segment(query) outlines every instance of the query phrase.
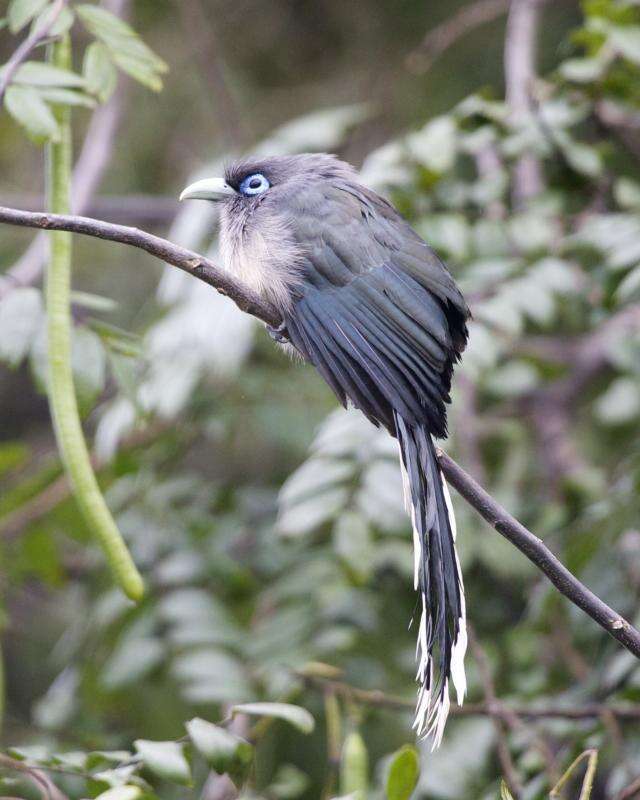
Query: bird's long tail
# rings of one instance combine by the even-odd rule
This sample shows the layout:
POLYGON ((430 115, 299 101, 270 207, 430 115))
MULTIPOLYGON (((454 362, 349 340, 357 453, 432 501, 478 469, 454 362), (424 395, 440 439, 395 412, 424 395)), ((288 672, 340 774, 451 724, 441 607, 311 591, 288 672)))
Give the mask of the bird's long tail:
POLYGON ((449 709, 449 678, 454 683, 458 705, 462 703, 467 688, 463 662, 467 644, 465 602, 461 571, 455 548, 456 527, 449 492, 438 464, 433 439, 425 426, 407 424, 396 412, 395 420, 402 461, 406 504, 411 515, 414 535, 415 588, 420 592, 416 616, 419 620, 417 648, 418 669, 417 680, 420 685, 414 726, 419 736, 433 735, 433 749, 440 745, 449 709))

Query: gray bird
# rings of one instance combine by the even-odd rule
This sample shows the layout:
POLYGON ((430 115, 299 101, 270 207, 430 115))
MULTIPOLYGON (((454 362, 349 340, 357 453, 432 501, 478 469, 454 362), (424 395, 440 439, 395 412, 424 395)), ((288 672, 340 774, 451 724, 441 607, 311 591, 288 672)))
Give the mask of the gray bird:
POLYGON ((433 735, 434 748, 440 743, 449 708, 449 679, 453 681, 460 705, 467 690, 463 663, 467 640, 463 583, 455 546, 456 531, 450 497, 436 458, 433 438, 446 436, 446 411, 453 368, 467 343, 468 306, 446 267, 389 202, 359 182, 355 169, 329 154, 308 154, 239 161, 228 168, 224 178, 203 179, 186 188, 179 199, 204 199, 220 204, 220 246, 225 266, 279 309, 284 325, 270 333, 279 341, 288 342, 317 369, 343 404, 358 407, 376 426, 384 426, 399 443, 406 501, 414 527, 415 585, 420 594, 417 653, 419 690, 415 726, 419 735, 433 735))

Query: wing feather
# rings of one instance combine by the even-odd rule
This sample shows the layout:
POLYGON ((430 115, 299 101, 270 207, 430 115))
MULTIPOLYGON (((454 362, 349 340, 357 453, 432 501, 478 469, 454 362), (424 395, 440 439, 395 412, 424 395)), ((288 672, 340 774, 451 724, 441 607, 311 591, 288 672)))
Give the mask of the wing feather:
POLYGON ((325 181, 314 189, 299 193, 294 200, 292 218, 295 239, 303 251, 302 279, 285 320, 292 342, 320 371, 343 404, 349 399, 369 417, 394 431, 393 410, 397 411, 408 422, 426 422, 434 435, 444 435, 452 369, 466 343, 468 309, 454 281, 440 260, 392 207, 374 193, 355 183, 325 181))

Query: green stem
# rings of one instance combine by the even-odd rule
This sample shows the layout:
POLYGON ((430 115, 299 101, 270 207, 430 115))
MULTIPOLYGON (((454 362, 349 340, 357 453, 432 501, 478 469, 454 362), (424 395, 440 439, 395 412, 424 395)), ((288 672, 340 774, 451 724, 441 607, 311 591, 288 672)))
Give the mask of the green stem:
POLYGON ((6 700, 6 685, 5 674, 4 651, 3 644, 0 639, 0 734, 4 725, 4 719, 6 700))
POLYGON ((589 749, 580 754, 571 764, 554 787, 550 790, 549 798, 559 798, 562 790, 572 776, 575 769, 583 760, 587 759, 588 764, 580 794, 579 800, 589 800, 592 791, 598 759, 598 751, 594 749, 589 749))
MULTIPOLYGON (((127 596, 134 600, 140 600, 144 592, 144 584, 102 495, 92 468, 82 430, 73 381, 71 362, 71 335, 72 327, 70 305, 71 271, 71 234, 63 231, 51 231, 50 235, 50 262, 48 268, 46 285, 48 320, 49 400, 58 446, 76 500, 87 523, 103 549, 115 579, 127 596)), ((59 140, 47 144, 47 203, 53 213, 69 213, 72 151, 70 110, 68 106, 58 106, 55 111, 60 131, 59 140)), ((69 38, 65 37, 51 46, 50 60, 55 66, 71 69, 71 54, 69 38)))

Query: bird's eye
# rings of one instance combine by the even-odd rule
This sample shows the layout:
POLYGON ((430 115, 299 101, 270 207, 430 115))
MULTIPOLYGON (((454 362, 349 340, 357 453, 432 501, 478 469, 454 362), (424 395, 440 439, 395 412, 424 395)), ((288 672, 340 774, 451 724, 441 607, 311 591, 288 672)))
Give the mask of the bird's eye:
POLYGON ((267 178, 262 173, 255 173, 244 178, 239 187, 242 194, 250 196, 261 194, 271 187, 267 178))

